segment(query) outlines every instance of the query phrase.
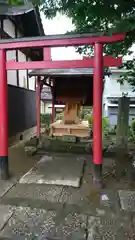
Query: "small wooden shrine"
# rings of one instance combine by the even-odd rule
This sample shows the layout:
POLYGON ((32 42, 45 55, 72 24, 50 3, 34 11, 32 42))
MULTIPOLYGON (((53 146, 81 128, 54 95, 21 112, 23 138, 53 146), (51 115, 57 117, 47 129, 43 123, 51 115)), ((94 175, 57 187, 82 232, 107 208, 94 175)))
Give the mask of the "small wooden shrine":
POLYGON ((53 121, 50 127, 50 136, 62 136, 66 135, 80 137, 84 137, 88 136, 88 121, 80 121, 80 110, 81 106, 92 106, 93 102, 93 68, 78 68, 76 69, 72 68, 70 69, 57 69, 41 70, 36 70, 34 74, 34 70, 31 74, 34 75, 43 75, 48 77, 43 80, 45 84, 52 86, 52 100, 53 104, 60 105, 65 105, 63 113, 63 120, 53 121))
POLYGON ((55 122, 51 124, 51 135, 55 136, 72 135, 70 136, 84 137, 88 136, 88 125, 87 121, 80 121, 79 114, 81 105, 83 105, 84 101, 84 99, 80 98, 81 99, 73 98, 68 98, 67 96, 67 99, 61 99, 61 102, 65 104, 63 119, 55 122))
POLYGON ((88 136, 88 125, 87 121, 85 122, 81 122, 79 117, 80 111, 81 106, 88 105, 86 106, 91 106, 93 102, 93 77, 92 79, 93 70, 91 69, 77 69, 75 72, 75 69, 69 69, 67 75, 64 75, 58 78, 54 78, 54 102, 57 104, 64 104, 65 106, 63 114, 63 118, 61 121, 57 121, 51 124, 50 129, 51 127, 51 134, 54 136, 60 136, 67 135, 80 137, 84 137, 88 136), (76 77, 74 74, 72 73, 76 73, 76 77))

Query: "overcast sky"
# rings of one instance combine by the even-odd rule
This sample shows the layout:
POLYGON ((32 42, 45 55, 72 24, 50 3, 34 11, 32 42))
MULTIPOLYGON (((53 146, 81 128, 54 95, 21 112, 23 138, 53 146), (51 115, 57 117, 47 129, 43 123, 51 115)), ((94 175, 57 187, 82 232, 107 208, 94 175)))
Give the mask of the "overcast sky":
MULTIPOLYGON (((43 13, 41 11, 41 16, 44 29, 46 35, 57 34, 64 34, 68 31, 70 31, 74 29, 74 27, 71 20, 65 16, 58 15, 52 20, 45 19, 45 17, 43 13)), ((78 59, 82 59, 82 56, 77 53, 76 52, 74 47, 69 47, 65 48, 53 48, 52 51, 52 59, 55 60, 67 60, 78 59)), ((135 46, 134 44, 132 48, 133 54, 130 56, 124 56, 123 60, 128 60, 133 58, 134 56, 135 58, 135 46)))
MULTIPOLYGON (((64 34, 68 31, 70 31, 74 29, 73 25, 71 20, 65 16, 60 16, 59 14, 52 20, 45 19, 44 15, 45 14, 41 13, 41 16, 44 29, 46 35, 59 34, 64 34)), ((77 54, 74 47, 69 47, 65 48, 53 48, 51 52, 52 52, 52 59, 55 60, 65 60, 80 59, 82 58, 80 54, 79 56, 78 52, 77 54)))

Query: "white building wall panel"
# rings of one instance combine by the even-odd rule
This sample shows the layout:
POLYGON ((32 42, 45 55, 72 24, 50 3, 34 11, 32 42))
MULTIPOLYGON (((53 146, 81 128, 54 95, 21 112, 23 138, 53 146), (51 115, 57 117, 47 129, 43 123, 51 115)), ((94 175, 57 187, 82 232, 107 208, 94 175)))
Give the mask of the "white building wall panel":
POLYGON ((110 77, 106 77, 105 79, 104 92, 104 96, 109 96, 107 95, 115 96, 119 95, 121 93, 120 86, 120 85, 117 81, 118 77, 117 73, 113 73, 110 77))
MULTIPOLYGON (((29 87, 30 90, 35 90, 35 77, 29 78, 29 83, 27 87, 27 70, 19 70, 19 86, 25 88, 29 87)), ((9 19, 5 19, 4 22, 4 30, 10 37, 15 38, 15 27, 13 23, 9 19)), ((7 72, 7 78, 8 84, 15 85, 17 86, 17 77, 16 70, 12 70, 7 72)), ((15 50, 13 51, 7 51, 7 60, 16 60, 16 52, 15 50)), ((20 51, 18 51, 18 60, 19 62, 23 62, 26 61, 26 56, 20 51)), ((20 31, 18 29, 17 33, 17 37, 22 37, 22 35, 20 31)), ((30 62, 30 59, 29 60, 30 62)))
POLYGON ((9 33, 9 37, 10 35, 13 39, 15 36, 15 27, 13 23, 8 19, 5 19, 3 24, 4 26, 4 30, 8 35, 9 33))
MULTIPOLYGON (((35 90, 35 83, 36 79, 33 75, 33 77, 29 78, 29 89, 31 90, 35 90)), ((28 61, 31 61, 30 57, 29 59, 28 57, 28 61)), ((28 72, 31 72, 31 70, 28 70, 28 72)))
MULTIPOLYGON (((8 84, 15 85, 16 87, 17 83, 17 79, 16 70, 10 70, 8 71, 7 72, 7 80, 8 84)), ((7 51, 7 52, 6 56, 7 60, 11 61, 9 60, 16 60, 16 51, 15 50, 13 51, 7 51)))
MULTIPOLYGON (((27 88, 27 71, 25 70, 19 70, 19 86, 22 87, 27 88)), ((18 51, 18 61, 21 62, 25 62, 26 61, 26 57, 25 54, 24 54, 20 51, 18 51)))
POLYGON ((30 79, 29 77, 29 89, 34 91, 35 89, 35 77, 31 77, 30 79))
POLYGON ((21 62, 25 62, 26 61, 26 57, 25 54, 20 51, 18 51, 18 61, 21 62))
MULTIPOLYGON (((25 70, 19 70, 19 86, 21 87, 28 88, 27 83, 27 71, 25 70)), ((25 62, 26 61, 26 57, 25 54, 24 54, 20 51, 18 51, 18 61, 21 62, 25 62)), ((18 29, 17 33, 17 37, 22 37, 22 35, 20 31, 18 29)))
POLYGON ((132 89, 132 86, 130 85, 126 82, 122 85, 119 85, 121 84, 117 82, 117 81, 122 73, 118 72, 112 72, 112 75, 110 77, 106 77, 105 79, 104 92, 104 97, 121 97, 123 92, 126 93, 128 93, 128 96, 132 97, 132 96, 134 97, 135 95, 132 89))
MULTIPOLYGON (((5 19, 3 25, 4 30, 9 36, 14 37, 15 37, 15 28, 14 24, 10 21, 11 20, 5 19)), ((17 80, 16 71, 14 70, 10 71, 7 71, 7 80, 8 84, 14 85, 16 86, 17 84, 17 80)), ((6 56, 7 60, 16 60, 16 51, 7 51, 7 52, 6 56)))

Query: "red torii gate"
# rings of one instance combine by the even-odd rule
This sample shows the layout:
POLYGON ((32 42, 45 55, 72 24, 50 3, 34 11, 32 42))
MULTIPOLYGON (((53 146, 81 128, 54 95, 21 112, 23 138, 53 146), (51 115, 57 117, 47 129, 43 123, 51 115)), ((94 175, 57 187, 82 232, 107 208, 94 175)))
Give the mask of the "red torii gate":
MULTIPOLYGON (((101 179, 102 163, 102 94, 103 74, 103 44, 106 44, 114 42, 118 42, 124 40, 126 36, 124 33, 120 34, 115 34, 111 36, 104 36, 100 34, 87 34, 65 35, 56 35, 40 37, 26 38, 8 39, 0 40, 0 179, 7 179, 9 175, 8 172, 8 101, 7 74, 7 70, 28 69, 33 70, 31 69, 60 68, 85 68, 94 67, 93 100, 93 114, 94 118, 93 131, 93 158, 95 178, 94 179, 96 183, 100 183, 101 179), (50 51, 49 47, 72 46, 88 45, 90 44, 94 45, 94 58, 86 59, 82 60, 68 61, 51 61, 50 51), (6 61, 6 51, 11 50, 25 48, 38 48, 43 47, 43 54, 44 58, 43 61, 27 62, 22 62, 6 61)), ((40 133, 39 129, 40 125, 40 110, 39 106, 40 102, 40 79, 38 79, 37 84, 37 112, 39 116, 37 120, 37 130, 38 136, 40 133)), ((107 66, 117 66, 121 64, 121 59, 106 58, 104 60, 104 64, 107 66)))

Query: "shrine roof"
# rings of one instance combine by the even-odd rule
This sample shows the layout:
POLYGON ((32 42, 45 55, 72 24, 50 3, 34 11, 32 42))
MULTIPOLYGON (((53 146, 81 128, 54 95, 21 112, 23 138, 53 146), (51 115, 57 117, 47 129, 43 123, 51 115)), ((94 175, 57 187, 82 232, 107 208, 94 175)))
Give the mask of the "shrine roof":
MULTIPOLYGON (((63 97, 67 97, 71 98, 74 97, 78 98, 82 97, 86 99, 85 100, 84 105, 88 106, 92 106, 93 100, 93 68, 71 68, 69 69, 42 69, 34 70, 30 72, 29 73, 30 76, 39 76, 43 77, 43 81, 45 81, 45 77, 47 79, 48 77, 54 80, 53 93, 54 91, 54 104, 58 104, 58 99, 62 99, 63 97)), ((48 94, 45 93, 44 100, 47 100, 48 94)), ((42 98, 43 100, 43 95, 42 98)))
POLYGON ((93 68, 71 68, 69 69, 40 69, 34 70, 30 72, 29 71, 29 75, 30 77, 35 76, 44 76, 49 77, 47 76, 53 77, 53 76, 57 77, 62 76, 69 76, 67 75, 74 76, 78 76, 78 75, 82 76, 80 75, 84 76, 82 75, 88 76, 93 74, 93 68))

